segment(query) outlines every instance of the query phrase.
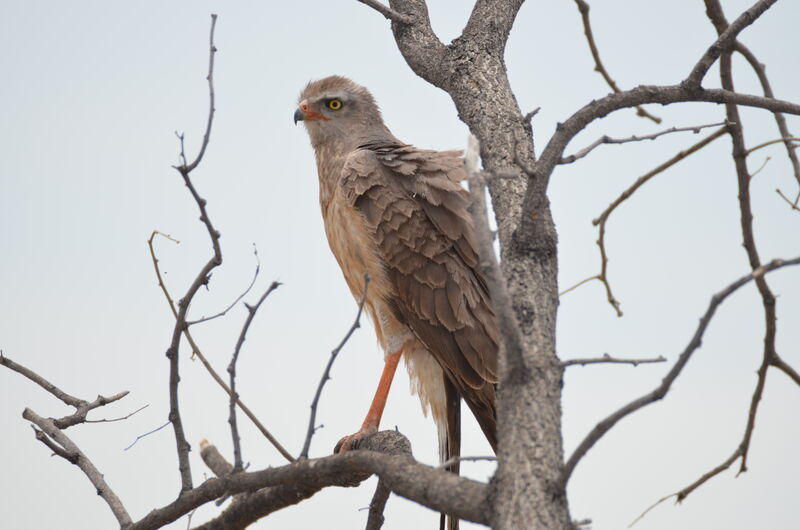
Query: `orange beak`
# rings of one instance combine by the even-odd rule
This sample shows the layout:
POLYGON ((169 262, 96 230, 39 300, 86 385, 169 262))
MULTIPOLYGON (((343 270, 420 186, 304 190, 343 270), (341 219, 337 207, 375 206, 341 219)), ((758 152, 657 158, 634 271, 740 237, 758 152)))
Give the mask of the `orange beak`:
POLYGON ((300 102, 298 108, 294 114, 294 120, 295 124, 299 121, 308 121, 319 120, 328 121, 331 119, 310 109, 310 107, 306 99, 300 102))

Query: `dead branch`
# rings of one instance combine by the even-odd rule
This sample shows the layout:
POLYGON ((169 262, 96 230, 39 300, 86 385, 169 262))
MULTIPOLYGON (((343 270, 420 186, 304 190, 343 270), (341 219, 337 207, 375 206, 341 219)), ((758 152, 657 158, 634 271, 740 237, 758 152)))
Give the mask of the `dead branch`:
POLYGON ((601 213, 599 217, 595 218, 591 223, 595 226, 599 225, 599 231, 597 243, 600 251, 601 263, 601 270, 598 275, 589 279, 598 278, 605 287, 608 301, 620 318, 623 314, 620 307, 620 303, 613 295, 608 278, 608 257, 605 245, 606 223, 611 213, 622 203, 635 193, 641 186, 654 177, 690 155, 698 151, 728 132, 727 126, 719 129, 699 142, 686 149, 681 151, 665 162, 640 177, 601 213))
POLYGON ((161 425, 143 434, 139 435, 127 446, 122 450, 127 451, 138 443, 138 441, 152 434, 153 434, 170 425, 170 420, 161 425))
POLYGON ((652 391, 629 403, 601 421, 586 435, 565 464, 559 484, 559 491, 563 490, 576 466, 583 456, 618 422, 623 418, 648 405, 663 398, 669 391, 672 384, 679 375, 695 351, 700 347, 704 333, 717 309, 720 304, 738 289, 752 280, 761 278, 767 273, 783 267, 800 264, 800 256, 789 260, 776 259, 734 282, 712 297, 707 310, 701 320, 692 338, 673 366, 664 378, 659 386, 652 391))
POLYGON ((760 0, 744 12, 731 24, 726 29, 720 33, 718 38, 708 49, 694 67, 683 83, 688 88, 695 90, 699 89, 702 81, 706 73, 723 52, 728 51, 733 45, 739 33, 751 24, 778 0, 760 0))
MULTIPOLYGON (((766 384, 767 372, 777 354, 775 348, 776 324, 776 300, 763 275, 755 278, 756 285, 761 296, 764 309, 766 324, 762 362, 757 373, 757 383, 751 399, 745 431, 741 441, 732 454, 722 463, 706 473, 690 485, 675 494, 676 499, 679 503, 697 488, 732 465, 737 459, 741 459, 739 474, 747 470, 747 458, 759 404, 766 384)), ((761 262, 756 247, 753 229, 749 187, 751 177, 746 164, 747 150, 745 145, 743 128, 737 106, 733 104, 726 104, 726 114, 729 121, 735 121, 729 126, 733 147, 733 157, 739 190, 740 220, 743 238, 743 242, 751 267, 755 271, 761 270, 761 262)), ((705 0, 707 15, 719 34, 724 34, 730 27, 725 19, 722 7, 718 0, 705 0)), ((723 89, 734 90, 732 72, 731 51, 724 51, 721 56, 720 73, 723 89)))
POLYGON ((132 523, 130 516, 121 501, 105 481, 103 476, 89 459, 78 447, 61 429, 57 427, 51 418, 43 418, 27 407, 23 413, 23 418, 37 425, 45 435, 51 439, 50 443, 46 442, 44 438, 37 432, 37 439, 42 441, 58 455, 75 465, 84 473, 96 489, 98 494, 108 505, 121 527, 125 528, 132 523))
POLYGON ((497 461, 497 456, 454 456, 441 463, 437 467, 437 469, 450 469, 451 465, 462 462, 489 461, 497 461))
POLYGON ((788 143, 790 151, 793 152, 800 144, 796 144, 792 142, 800 142, 800 138, 788 137, 790 138, 784 138, 776 139, 764 142, 748 149, 744 154, 749 155, 758 150, 778 143, 782 143, 786 144, 788 143))
MULTIPOLYGON (((35 372, 5 356, 0 349, 0 365, 5 366, 31 380, 66 404, 75 408, 76 412, 70 415, 52 420, 57 428, 62 430, 77 424, 91 422, 86 419, 88 412, 105 405, 119 400, 127 396, 129 392, 125 391, 108 397, 98 395, 94 401, 90 402, 77 398, 63 391, 35 372)), ((116 420, 96 420, 93 422, 112 421, 116 420)), ((130 417, 134 412, 124 418, 130 417)))
POLYGON ((213 71, 215 54, 217 50, 214 44, 214 32, 218 15, 212 14, 209 41, 209 66, 207 78, 210 98, 208 119, 201 147, 194 161, 187 165, 186 160, 183 134, 179 135, 181 148, 180 155, 183 164, 174 168, 180 173, 200 211, 200 219, 207 229, 212 245, 214 254, 200 271, 182 299, 178 303, 178 312, 169 348, 167 350, 166 355, 170 362, 169 389, 170 408, 169 419, 174 429, 181 481, 181 493, 192 489, 191 469, 188 454, 191 448, 186 439, 181 418, 178 399, 179 371, 179 351, 181 335, 187 327, 187 314, 191 301, 200 287, 209 284, 211 271, 222 263, 222 255, 219 240, 220 234, 214 227, 206 211, 206 200, 199 196, 190 178, 190 174, 201 162, 209 142, 215 107, 214 102, 213 71))
POLYGON ((786 202, 787 202, 791 209, 796 211, 800 211, 800 207, 797 205, 800 201, 800 193, 794 202, 784 195, 784 193, 779 189, 775 189, 776 193, 786 202))
POLYGON ((369 506, 368 518, 365 529, 368 530, 380 530, 382 527, 385 520, 383 513, 391 491, 384 483, 381 479, 379 479, 372 499, 369 506))
MULTIPOLYGON (((595 63, 595 71, 599 72, 613 92, 617 93, 621 91, 604 66, 600 58, 598 49, 596 45, 591 26, 589 13, 590 7, 588 3, 584 0, 575 0, 577 6, 581 14, 584 31, 591 53, 595 63)), ((653 115, 648 112, 641 106, 636 106, 637 115, 641 117, 649 119, 656 123, 661 123, 662 119, 653 115)))
POLYGON ((486 525, 492 513, 488 498, 490 489, 487 485, 418 463, 410 455, 410 445, 403 435, 395 431, 382 431, 359 440, 359 449, 318 459, 299 459, 292 464, 251 472, 240 472, 209 479, 168 505, 152 511, 127 530, 137 530, 158 528, 176 520, 197 507, 222 496, 248 492, 257 492, 231 505, 216 518, 202 525, 198 529, 233 529, 242 528, 256 520, 277 510, 304 500, 323 488, 331 486, 354 487, 374 473, 378 475, 390 490, 397 494, 426 506, 435 511, 445 511, 459 518, 486 525))
POLYGON ((273 281, 269 288, 264 292, 255 305, 244 304, 248 311, 248 315, 239 335, 233 355, 227 370, 230 378, 229 421, 234 449, 234 472, 242 471, 242 462, 240 441, 236 419, 236 399, 238 396, 235 386, 236 370, 236 364, 248 330, 260 306, 272 292, 280 286, 279 282, 273 281))
POLYGON ((635 367, 641 364, 645 364, 666 362, 666 358, 662 356, 651 358, 629 359, 624 359, 612 357, 606 352, 602 357, 596 358, 584 358, 564 360, 561 365, 565 367, 576 365, 584 366, 590 364, 613 363, 620 364, 629 364, 635 367))
POLYGON ((5 356, 2 350, 0 350, 0 364, 22 375, 35 383, 66 404, 77 409, 87 404, 85 401, 70 395, 57 387, 33 371, 17 363, 5 356))
POLYGON ((251 282, 247 287, 229 306, 215 314, 207 317, 203 317, 197 320, 187 322, 187 326, 191 326, 197 324, 209 321, 225 315, 243 299, 250 291, 255 284, 260 271, 260 262, 257 250, 254 244, 254 254, 257 264, 251 282))
POLYGON ((322 390, 327 381, 331 379, 330 375, 330 371, 335 360, 341 350, 355 331, 356 329, 360 328, 360 320, 366 300, 370 279, 369 275, 365 272, 364 281, 364 294, 359 302, 356 316, 353 323, 339 344, 332 350, 331 355, 318 385, 314 398, 310 407, 311 409, 308 428, 303 447, 300 454, 301 459, 307 458, 310 447, 311 440, 316 430, 316 417, 317 409, 322 390))
MULTIPOLYGON (((287 451, 241 399, 237 395, 236 403, 267 440, 271 443, 286 460, 290 462, 294 461, 294 457, 287 451)), ((157 234, 177 243, 178 241, 167 235, 156 230, 151 235, 148 244, 159 286, 164 294, 173 315, 177 320, 178 312, 161 274, 159 263, 154 250, 154 239, 157 234)), ((197 357, 215 382, 230 396, 232 392, 226 383, 209 362, 196 343, 187 326, 183 333, 192 349, 193 355, 197 357)))
POLYGON ((688 127, 672 127, 652 134, 640 136, 635 135, 625 138, 612 138, 606 135, 603 136, 588 146, 572 155, 562 158, 559 163, 562 164, 569 164, 586 156, 597 147, 604 144, 620 144, 648 140, 654 140, 661 136, 677 132, 685 132, 690 131, 694 134, 698 134, 702 129, 717 126, 726 125, 726 121, 717 123, 688 127))
POLYGON ((121 421, 125 420, 129 418, 148 407, 149 403, 143 406, 124 416, 110 419, 88 420, 88 419, 83 422, 85 423, 107 423, 121 421))
POLYGON ((360 2, 370 7, 380 13, 387 19, 391 21, 403 24, 409 24, 413 23, 413 17, 398 12, 383 4, 377 0, 357 0, 360 2))
POLYGON ((234 468, 220 453, 216 446, 204 439, 199 442, 201 457, 209 469, 218 477, 226 475, 232 472, 234 468))

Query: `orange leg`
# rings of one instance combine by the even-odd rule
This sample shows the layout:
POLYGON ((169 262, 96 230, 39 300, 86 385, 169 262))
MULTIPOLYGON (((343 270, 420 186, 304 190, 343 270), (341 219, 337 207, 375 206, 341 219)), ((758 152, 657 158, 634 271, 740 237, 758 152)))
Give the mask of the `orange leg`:
POLYGON ((369 434, 377 432, 391 386, 398 364, 403 352, 402 350, 387 356, 381 377, 373 399, 368 412, 360 430, 356 433, 347 436, 343 438, 338 442, 334 452, 338 453, 347 451, 351 449, 354 442, 358 439, 369 434))

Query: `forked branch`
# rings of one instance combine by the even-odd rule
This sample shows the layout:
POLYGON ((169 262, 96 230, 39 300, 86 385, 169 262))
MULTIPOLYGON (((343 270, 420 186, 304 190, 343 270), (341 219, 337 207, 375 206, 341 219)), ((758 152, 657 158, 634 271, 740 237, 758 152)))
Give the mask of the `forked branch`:
POLYGON ((712 297, 707 310, 703 316, 691 340, 662 381, 660 385, 650 392, 624 406, 597 424, 584 438, 567 461, 559 482, 559 491, 563 490, 578 463, 593 446, 598 441, 623 418, 652 403, 661 399, 668 393, 672 384, 679 375, 694 353, 701 345, 703 336, 715 313, 720 304, 738 289, 752 280, 761 278, 767 273, 783 267, 800 264, 800 257, 787 260, 776 259, 734 282, 712 297))

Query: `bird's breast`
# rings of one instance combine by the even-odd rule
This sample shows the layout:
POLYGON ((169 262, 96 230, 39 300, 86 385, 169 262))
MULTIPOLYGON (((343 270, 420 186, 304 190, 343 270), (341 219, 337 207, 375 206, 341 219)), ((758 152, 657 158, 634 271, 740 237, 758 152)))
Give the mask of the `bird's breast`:
POLYGON ((333 194, 328 204, 323 206, 323 215, 326 234, 331 250, 341 269, 346 282, 354 298, 359 302, 365 294, 365 273, 369 274, 370 280, 368 285, 365 307, 374 324, 378 340, 386 354, 393 353, 403 347, 405 342, 414 338, 407 326, 398 320, 389 306, 389 301, 396 297, 394 288, 386 272, 384 261, 362 214, 344 200, 341 192, 337 190, 333 194))

